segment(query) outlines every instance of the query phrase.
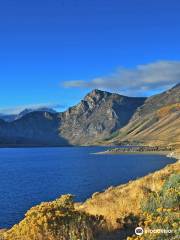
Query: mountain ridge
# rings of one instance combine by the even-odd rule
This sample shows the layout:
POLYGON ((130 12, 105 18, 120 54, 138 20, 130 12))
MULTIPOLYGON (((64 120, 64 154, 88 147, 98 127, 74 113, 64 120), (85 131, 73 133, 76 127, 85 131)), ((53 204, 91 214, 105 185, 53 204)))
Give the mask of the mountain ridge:
POLYGON ((117 144, 122 141, 138 142, 147 143, 152 145, 157 144, 157 145, 175 143, 180 144, 180 128, 179 130, 180 122, 180 84, 177 85, 170 89, 162 93, 153 96, 147 99, 143 105, 139 108, 137 110, 127 125, 123 128, 119 130, 119 134, 114 138, 110 140, 111 144, 117 144))
POLYGON ((28 145, 62 146, 67 145, 88 145, 101 144, 106 145, 110 144, 115 145, 120 144, 125 141, 134 142, 152 143, 161 144, 161 137, 167 145, 172 139, 172 142, 180 141, 179 138, 180 134, 178 128, 180 116, 179 105, 175 105, 180 103, 180 83, 164 92, 148 98, 138 97, 130 97, 95 89, 88 93, 78 104, 67 109, 66 111, 58 113, 53 113, 45 111, 41 111, 29 112, 20 118, 12 122, 0 121, 0 144, 21 145, 21 144, 28 145), (111 136, 115 133, 116 136, 111 136))
POLYGON ((95 89, 89 93, 76 105, 61 113, 53 113, 53 114, 45 112, 32 112, 27 114, 19 119, 16 119, 15 121, 3 124, 0 124, 0 139, 6 139, 6 143, 13 144, 43 144, 52 146, 53 145, 88 145, 93 143, 95 139, 102 139, 108 136, 121 127, 126 125, 138 107, 143 104, 146 98, 133 98, 124 96, 95 89))
POLYGON ((33 112, 38 112, 36 111, 42 112, 46 112, 55 113, 57 112, 53 109, 46 107, 41 107, 34 109, 30 108, 26 108, 17 114, 6 114, 0 113, 0 119, 1 119, 7 122, 12 122, 19 119, 23 117, 27 114, 33 112))

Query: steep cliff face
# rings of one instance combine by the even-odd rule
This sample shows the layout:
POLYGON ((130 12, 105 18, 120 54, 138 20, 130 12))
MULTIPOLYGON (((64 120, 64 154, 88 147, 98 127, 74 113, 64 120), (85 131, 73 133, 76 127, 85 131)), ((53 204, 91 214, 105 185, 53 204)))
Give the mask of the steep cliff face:
POLYGON ((80 103, 64 112, 59 114, 46 112, 34 112, 26 114, 24 117, 10 123, 0 122, 0 135, 1 143, 20 144, 30 144, 37 145, 35 144, 52 145, 65 145, 69 144, 80 145, 86 145, 103 138, 107 137, 118 129, 126 125, 138 107, 144 104, 145 98, 133 98, 98 90, 94 90, 86 95, 84 99, 80 103))
POLYGON ((61 114, 60 113, 61 125, 59 129, 60 135, 69 140, 70 143, 75 144, 81 144, 81 145, 93 143, 96 140, 102 139, 110 136, 113 132, 122 127, 126 125, 132 116, 136 109, 144 103, 145 98, 133 98, 98 90, 94 90, 87 95, 78 105, 68 109, 69 110, 61 114))
POLYGON ((120 129, 119 133, 117 137, 111 140, 112 143, 117 143, 121 141, 137 141, 145 143, 157 144, 180 143, 180 127, 179 129, 180 123, 180 84, 167 91, 157 95, 151 97, 147 99, 143 105, 139 108, 137 110, 128 124, 124 128, 120 129))

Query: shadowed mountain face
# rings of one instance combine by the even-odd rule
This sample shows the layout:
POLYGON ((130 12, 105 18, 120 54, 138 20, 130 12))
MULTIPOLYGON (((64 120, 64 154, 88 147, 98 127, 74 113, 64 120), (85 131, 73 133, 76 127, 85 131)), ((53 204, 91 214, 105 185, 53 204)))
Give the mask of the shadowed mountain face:
POLYGON ((127 97, 98 90, 94 90, 86 96, 79 104, 62 113, 55 113, 53 114, 45 111, 28 113, 23 117, 10 123, 0 122, 0 140, 1 144, 21 144, 28 145, 26 144, 37 145, 65 145, 69 144, 80 145, 90 144, 96 141, 110 136, 116 130, 126 125, 138 107, 142 105, 146 99, 144 98, 135 98, 127 97))
POLYGON ((1 144, 26 145, 67 145, 68 143, 67 141, 59 136, 58 133, 59 121, 58 116, 59 115, 46 112, 31 112, 33 113, 29 113, 23 117, 22 118, 10 123, 4 122, 0 122, 0 138, 1 144))
POLYGON ((117 143, 123 141, 134 141, 146 143, 157 144, 180 143, 180 127, 179 129, 180 123, 180 84, 167 91, 157 95, 151 97, 147 99, 143 105, 139 108, 137 110, 128 124, 123 128, 119 130, 118 136, 112 139, 110 143, 117 143))

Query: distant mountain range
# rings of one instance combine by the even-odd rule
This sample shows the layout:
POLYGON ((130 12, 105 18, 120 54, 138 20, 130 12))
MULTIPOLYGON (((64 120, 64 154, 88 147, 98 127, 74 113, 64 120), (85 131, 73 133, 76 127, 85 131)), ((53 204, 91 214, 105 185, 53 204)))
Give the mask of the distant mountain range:
POLYGON ((84 99, 78 104, 64 112, 59 113, 46 109, 42 109, 37 111, 25 110, 17 116, 13 118, 9 118, 0 120, 0 145, 32 145, 53 146, 76 145, 111 144, 119 144, 124 141, 135 142, 152 142, 160 144, 180 141, 180 83, 171 89, 165 92, 148 98, 128 97, 117 94, 101 91, 96 89, 86 95, 84 99))
POLYGON ((0 119, 5 120, 3 121, 11 122, 19 119, 26 115, 26 114, 37 111, 44 112, 56 113, 57 112, 53 109, 45 107, 41 107, 39 108, 34 109, 28 108, 24 109, 24 110, 17 114, 4 114, 0 113, 0 119))

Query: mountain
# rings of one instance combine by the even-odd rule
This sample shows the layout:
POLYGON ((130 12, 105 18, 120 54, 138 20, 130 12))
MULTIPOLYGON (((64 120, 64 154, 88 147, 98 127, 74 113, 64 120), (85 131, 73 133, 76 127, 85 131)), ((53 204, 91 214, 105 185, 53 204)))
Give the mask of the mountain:
POLYGON ((12 122, 8 122, 2 121, 0 123, 0 140, 1 144, 8 145, 41 145, 45 146, 50 145, 48 146, 61 145, 68 145, 68 142, 58 134, 59 121, 58 114, 51 113, 38 111, 39 112, 32 112, 27 114, 23 117, 19 119, 12 122))
POLYGON ((179 129, 180 123, 180 84, 178 84, 169 90, 162 93, 153 96, 148 98, 141 107, 139 107, 133 116, 130 121, 124 128, 120 129, 116 137, 111 139, 110 142, 113 144, 117 144, 122 141, 128 141, 132 142, 132 141, 145 143, 156 144, 180 143, 180 127, 179 129))
POLYGON ((12 115, 10 114, 8 115, 0 113, 0 119, 8 122, 14 121, 17 115, 13 115, 12 113, 12 115))
POLYGON ((56 111, 50 108, 46 107, 40 107, 35 109, 27 108, 25 109, 18 114, 4 114, 0 113, 0 119, 5 120, 7 122, 11 122, 21 118, 22 117, 29 113, 37 111, 44 112, 56 113, 56 111))
POLYGON ((135 143, 139 143, 157 145, 165 145, 171 143, 180 143, 180 83, 171 89, 162 93, 146 98, 129 97, 96 89, 87 94, 83 100, 78 104, 61 113, 52 113, 44 109, 41 111, 36 111, 26 110, 19 114, 16 120, 11 122, 0 121, 0 144, 29 145, 44 145, 52 146, 56 145, 60 146, 65 145, 81 145, 104 144, 120 144, 125 141, 135 143))
POLYGON ((84 99, 77 105, 69 109, 65 112, 60 115, 61 125, 59 129, 61 136, 65 137, 72 144, 84 145, 93 143, 95 139, 102 139, 110 136, 113 132, 122 127, 126 125, 138 107, 142 105, 146 99, 142 98, 128 97, 95 89, 95 90, 86 95, 84 99))
POLYGON ((116 130, 126 125, 138 107, 142 105, 147 98, 139 98, 122 96, 120 95, 98 90, 94 90, 86 95, 84 99, 80 103, 64 112, 60 113, 37 112, 26 113, 23 117, 12 122, 6 123, 0 123, 0 137, 1 141, 7 144, 11 144, 54 145, 65 145, 69 144, 76 145, 85 145, 93 143, 96 140, 107 138, 116 130))
POLYGON ((38 112, 36 111, 41 112, 55 113, 57 112, 53 109, 46 107, 40 107, 35 109, 27 108, 25 109, 18 114, 16 120, 19 119, 29 113, 34 112, 38 112))

